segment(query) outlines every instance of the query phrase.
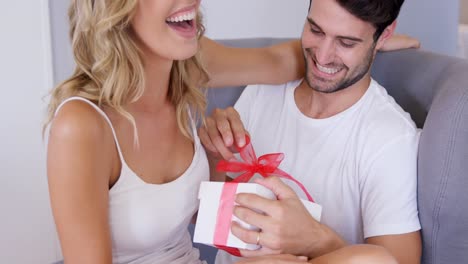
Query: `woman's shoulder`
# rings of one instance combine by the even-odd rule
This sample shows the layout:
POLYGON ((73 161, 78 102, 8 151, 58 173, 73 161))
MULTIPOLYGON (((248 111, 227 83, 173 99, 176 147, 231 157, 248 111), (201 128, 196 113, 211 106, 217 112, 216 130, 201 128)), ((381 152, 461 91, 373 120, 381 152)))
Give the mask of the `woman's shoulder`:
POLYGON ((60 106, 50 126, 48 141, 48 164, 49 178, 54 179, 61 178, 66 175, 70 178, 78 179, 85 182, 95 182, 98 178, 103 180, 107 183, 111 174, 114 170, 115 158, 118 157, 116 153, 112 130, 103 115, 93 106, 88 102, 80 100, 71 100, 60 106), (97 175, 102 175, 106 177, 94 177, 97 175))
POLYGON ((69 138, 95 139, 102 138, 108 131, 109 125, 103 115, 96 108, 92 106, 90 102, 86 102, 81 100, 70 100, 61 106, 56 113, 51 123, 50 132, 56 134, 57 136, 69 138))

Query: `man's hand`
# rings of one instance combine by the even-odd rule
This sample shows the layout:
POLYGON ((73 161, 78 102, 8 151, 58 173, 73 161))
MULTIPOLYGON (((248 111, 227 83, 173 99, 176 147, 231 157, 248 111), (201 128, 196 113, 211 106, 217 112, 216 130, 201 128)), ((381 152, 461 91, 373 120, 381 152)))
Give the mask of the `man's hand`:
POLYGON ((252 258, 247 258, 242 260, 238 262, 235 263, 237 264, 292 264, 303 263, 307 262, 307 257, 299 257, 292 255, 277 255, 273 256, 268 256, 252 258))
POLYGON ((279 200, 271 200, 263 198, 253 194, 238 194, 236 201, 239 205, 234 209, 234 215, 249 224, 259 227, 261 232, 247 230, 234 222, 232 226, 232 233, 241 240, 247 243, 253 244, 257 243, 263 247, 257 251, 241 250, 242 256, 249 257, 285 253, 290 254, 307 256, 311 258, 319 256, 342 247, 346 244, 344 241, 330 229, 313 219, 293 190, 278 178, 274 177, 255 181, 273 191, 279 200), (259 213, 254 210, 264 211, 264 214, 259 213))
POLYGON ((243 147, 245 144, 245 138, 246 132, 242 122, 238 113, 232 106, 226 109, 215 109, 210 117, 206 118, 205 126, 201 127, 199 130, 199 136, 209 155, 218 158, 222 158, 226 160, 229 160, 233 158, 233 152, 235 152, 234 143, 239 147, 243 147))
POLYGON ((420 48, 420 44, 419 40, 409 36, 400 34, 395 34, 392 36, 387 40, 379 51, 391 51, 404 49, 413 48, 420 48))

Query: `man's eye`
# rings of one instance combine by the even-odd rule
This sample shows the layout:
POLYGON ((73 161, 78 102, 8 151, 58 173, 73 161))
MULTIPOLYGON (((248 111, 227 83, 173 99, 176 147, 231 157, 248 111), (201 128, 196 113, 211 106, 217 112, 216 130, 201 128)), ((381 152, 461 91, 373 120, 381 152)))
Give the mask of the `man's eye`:
POLYGON ((311 27, 310 31, 315 34, 321 34, 323 33, 319 30, 315 29, 311 27))
POLYGON ((355 43, 354 42, 346 41, 341 40, 340 43, 340 45, 346 48, 351 48, 355 46, 355 43))

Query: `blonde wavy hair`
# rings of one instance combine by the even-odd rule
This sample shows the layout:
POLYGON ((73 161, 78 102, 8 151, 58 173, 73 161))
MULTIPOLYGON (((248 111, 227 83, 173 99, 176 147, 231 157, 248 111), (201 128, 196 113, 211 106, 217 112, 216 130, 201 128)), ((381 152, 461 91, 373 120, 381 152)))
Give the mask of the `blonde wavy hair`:
MULTIPOLYGON (((130 24, 134 14, 138 0, 72 0, 69 10, 70 34, 73 53, 76 67, 71 77, 60 84, 51 91, 45 127, 51 122, 59 105, 69 97, 78 96, 88 99, 100 107, 107 106, 111 107, 130 121, 134 127, 136 144, 138 142, 136 124, 132 115, 123 108, 124 105, 137 101, 143 94, 145 86, 145 79, 142 58, 142 54, 137 46, 136 42, 132 37, 130 24)), ((190 126, 190 113, 197 119, 202 118, 206 107, 206 96, 202 89, 208 80, 208 76, 199 58, 200 55, 198 51, 192 58, 182 61, 174 61, 170 76, 169 99, 176 107, 177 122, 180 130, 187 137, 193 140, 190 126)), ((202 18, 199 13, 197 20, 198 39, 203 36, 205 29, 202 24, 202 18)))

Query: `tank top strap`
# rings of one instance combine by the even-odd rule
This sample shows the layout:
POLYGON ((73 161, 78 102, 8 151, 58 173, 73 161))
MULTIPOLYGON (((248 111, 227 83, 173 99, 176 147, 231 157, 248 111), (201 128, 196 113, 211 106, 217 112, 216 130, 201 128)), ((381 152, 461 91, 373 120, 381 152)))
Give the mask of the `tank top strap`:
POLYGON ((95 104, 89 100, 82 97, 75 96, 67 99, 62 102, 57 108, 55 112, 55 116, 63 106, 67 103, 71 101, 81 101, 86 103, 93 107, 106 121, 110 127, 113 135, 114 139, 118 152, 122 164, 126 163, 125 162, 116 133, 111 121, 105 112, 95 104))
POLYGON ((197 150, 198 145, 201 144, 200 140, 198 136, 197 127, 198 129, 197 122, 200 120, 195 120, 195 118, 193 116, 191 109, 188 107, 187 109, 189 117, 189 123, 191 130, 194 143, 196 150, 197 150))

